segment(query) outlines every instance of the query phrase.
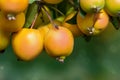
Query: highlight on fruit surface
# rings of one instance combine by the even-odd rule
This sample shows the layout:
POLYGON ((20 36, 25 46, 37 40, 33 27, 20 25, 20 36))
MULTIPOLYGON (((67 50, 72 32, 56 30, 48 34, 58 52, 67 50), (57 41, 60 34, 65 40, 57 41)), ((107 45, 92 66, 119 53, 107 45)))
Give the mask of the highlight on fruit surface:
POLYGON ((96 14, 95 12, 95 14, 91 13, 89 13, 86 15, 85 16, 83 19, 80 15, 80 13, 77 14, 77 23, 80 30, 86 35, 96 35, 102 32, 107 26, 109 22, 109 17, 107 13, 103 10, 100 11, 100 12, 96 14))
POLYGON ((102 9, 103 9, 105 4, 105 0, 80 0, 80 6, 85 12, 89 13, 94 12, 98 12, 102 9))
POLYGON ((5 30, 3 31, 12 32, 16 32, 20 30, 24 25, 25 21, 25 14, 23 12, 16 15, 16 19, 14 20, 8 20, 6 14, 4 14, 1 10, 0 15, 0 25, 1 29, 5 30))
POLYGON ((22 60, 27 61, 33 60, 35 58, 42 52, 43 46, 43 37, 40 33, 39 30, 35 29, 30 29, 24 28, 22 29, 16 33, 14 35, 13 33, 12 40, 12 46, 15 53, 18 57, 19 58, 22 60))
POLYGON ((30 0, 0 0, 0 7, 2 11, 8 14, 16 14, 22 12, 28 7, 29 1, 30 0))
POLYGON ((70 55, 72 53, 74 44, 74 39, 72 34, 68 29, 64 27, 58 26, 58 29, 52 26, 49 31, 45 37, 45 42, 44 40, 45 48, 45 49, 48 54, 49 55, 56 58, 58 61, 63 62, 64 62, 65 57, 70 55))
POLYGON ((53 4, 57 4, 63 1, 64 0, 42 0, 45 1, 46 3, 53 4))
POLYGON ((120 1, 118 0, 105 0, 105 9, 109 15, 114 16, 120 16, 120 1))
POLYGON ((10 33, 8 32, 6 32, 0 29, 0 52, 6 49, 8 46, 10 42, 10 33))

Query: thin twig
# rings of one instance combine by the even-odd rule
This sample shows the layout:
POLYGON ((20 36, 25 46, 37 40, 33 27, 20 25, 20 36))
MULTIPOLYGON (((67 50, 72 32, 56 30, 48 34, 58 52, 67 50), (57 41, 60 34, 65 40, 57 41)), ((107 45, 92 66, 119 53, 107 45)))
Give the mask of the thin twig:
POLYGON ((43 9, 47 15, 50 21, 55 28, 58 29, 58 27, 54 22, 51 17, 47 10, 46 10, 44 6, 42 6, 43 9))
POLYGON ((38 13, 36 13, 35 17, 30 28, 32 29, 33 28, 35 23, 38 16, 38 13))
POLYGON ((53 9, 59 13, 63 16, 65 16, 61 11, 54 7, 51 6, 49 7, 53 9))

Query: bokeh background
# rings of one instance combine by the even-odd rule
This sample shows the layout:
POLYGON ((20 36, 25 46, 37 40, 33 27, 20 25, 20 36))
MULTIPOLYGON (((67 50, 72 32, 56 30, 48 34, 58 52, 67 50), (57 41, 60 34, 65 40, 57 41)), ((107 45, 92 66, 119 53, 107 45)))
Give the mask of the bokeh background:
POLYGON ((69 57, 67 57, 64 63, 60 63, 58 62, 54 59, 47 55, 45 51, 42 52, 37 58, 32 61, 28 62, 20 61, 15 60, 17 59, 12 49, 11 45, 8 47, 4 53, 5 54, 0 54, 0 80, 119 80, 120 78, 120 35, 120 31, 115 29, 113 26, 108 26, 106 30, 99 35, 92 38, 90 41, 86 42, 84 38, 82 37, 75 38, 75 44, 73 52, 69 57))

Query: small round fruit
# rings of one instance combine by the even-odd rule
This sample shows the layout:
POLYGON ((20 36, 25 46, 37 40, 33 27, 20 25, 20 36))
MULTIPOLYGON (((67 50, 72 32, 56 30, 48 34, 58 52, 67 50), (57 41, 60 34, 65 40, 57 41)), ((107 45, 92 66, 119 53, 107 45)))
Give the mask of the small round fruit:
MULTIPOLYGON (((42 26, 41 25, 38 27, 38 31, 39 30, 43 37, 43 47, 44 45, 44 40, 52 25, 52 23, 50 23, 42 26)), ((57 20, 56 20, 53 22, 57 25, 61 25, 61 23, 57 20)))
POLYGON ((52 26, 49 31, 45 37, 45 42, 44 40, 45 48, 46 52, 51 56, 57 58, 59 58, 59 61, 64 61, 63 57, 69 56, 72 52, 73 50, 74 43, 74 39, 72 34, 68 29, 64 27, 58 26, 58 29, 53 27, 54 26, 52 26))
POLYGON ((80 5, 83 10, 88 13, 94 12, 98 11, 97 12, 102 9, 103 9, 105 4, 105 0, 80 0, 80 5))
POLYGON ((10 33, 8 32, 4 32, 4 31, 0 29, 0 51, 1 51, 5 50, 8 46, 10 42, 10 33))
POLYGON ((19 58, 25 61, 29 61, 33 59, 39 55, 42 51, 43 47, 43 37, 40 33, 39 30, 34 29, 30 29, 24 28, 22 29, 16 33, 14 35, 13 33, 12 40, 12 46, 15 53, 19 58))
POLYGON ((114 16, 118 16, 119 15, 120 17, 120 0, 105 0, 105 9, 109 15, 114 16))
POLYGON ((0 4, 1 10, 7 13, 14 14, 16 14, 22 12, 28 7, 29 1, 30 0, 0 0, 0 4))
MULTIPOLYGON (((44 25, 40 25, 38 28, 38 29, 43 36, 44 38, 46 36, 52 25, 52 23, 51 23, 44 25)), ((61 23, 59 21, 55 20, 54 19, 54 23, 57 25, 61 25, 61 23)))
POLYGON ((80 13, 77 14, 77 23, 80 30, 86 35, 96 35, 102 32, 107 26, 109 22, 109 17, 107 13, 103 10, 102 9, 99 13, 95 14, 91 13, 93 14, 88 13, 83 19, 80 15, 80 13), (96 19, 94 22, 95 17, 96 19))
POLYGON ((101 33, 104 29, 105 30, 109 23, 109 17, 107 13, 103 10, 102 9, 98 15, 98 18, 96 22, 95 23, 94 27, 95 31, 94 29, 94 35, 101 33))
POLYGON ((52 4, 57 4, 63 1, 64 0, 43 0, 47 3, 52 4))
POLYGON ((16 19, 14 20, 8 20, 6 15, 2 12, 0 12, 0 25, 1 29, 5 30, 3 31, 12 32, 16 32, 20 30, 24 25, 25 21, 25 14, 23 12, 16 15, 16 19))

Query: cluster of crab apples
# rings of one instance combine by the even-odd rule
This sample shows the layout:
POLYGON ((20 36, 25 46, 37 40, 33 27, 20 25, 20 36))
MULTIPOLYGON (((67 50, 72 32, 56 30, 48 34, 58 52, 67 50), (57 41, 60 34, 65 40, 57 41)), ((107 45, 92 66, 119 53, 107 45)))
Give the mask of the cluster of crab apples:
MULTIPOLYGON (((119 17, 120 13, 120 1, 114 0, 78 0, 79 4, 79 8, 78 6, 76 10, 74 5, 71 6, 71 7, 64 16, 60 16, 57 18, 53 20, 50 15, 51 13, 50 9, 45 5, 41 4, 41 3, 45 3, 53 5, 57 5, 65 0, 37 0, 37 4, 35 5, 39 6, 40 11, 36 14, 35 18, 31 24, 31 26, 27 28, 25 27, 26 19, 26 12, 29 7, 29 0, 15 0, 17 1, 11 0, 4 0, 0 0, 0 52, 3 52, 8 46, 11 42, 12 48, 16 56, 21 60, 25 61, 29 61, 34 59, 41 54, 43 50, 45 50, 47 54, 61 62, 63 62, 65 58, 71 54, 74 48, 74 38, 77 37, 86 35, 87 36, 93 36, 99 34, 107 28, 105 27, 109 27, 108 25, 110 22, 109 18, 112 17, 119 17), (73 23, 75 24, 70 23, 70 19, 71 21, 72 19, 77 23, 73 23), (83 10, 84 14, 81 14, 83 10)), ((72 3, 73 2, 74 4, 74 0, 67 0, 72 3)))

